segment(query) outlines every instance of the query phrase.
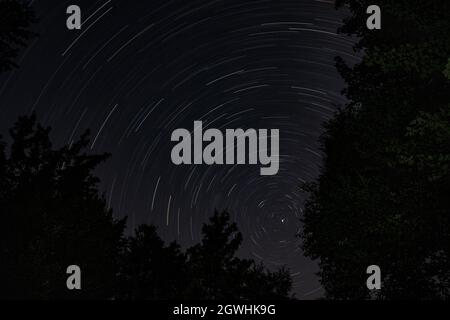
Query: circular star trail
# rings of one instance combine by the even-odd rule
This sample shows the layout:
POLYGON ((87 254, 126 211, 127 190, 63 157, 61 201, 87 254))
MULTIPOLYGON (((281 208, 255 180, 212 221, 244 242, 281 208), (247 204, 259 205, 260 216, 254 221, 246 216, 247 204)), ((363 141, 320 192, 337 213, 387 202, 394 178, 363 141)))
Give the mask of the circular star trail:
POLYGON ((332 1, 297 0, 293 1, 244 0, 138 1, 62 1, 36 0, 31 2, 41 19, 36 28, 39 35, 23 53, 19 62, 21 68, 1 76, 0 83, 1 128, 8 128, 20 114, 36 112, 41 123, 53 127, 52 138, 59 144, 73 143, 86 128, 91 130, 91 152, 110 152, 114 156, 97 171, 108 202, 117 217, 128 216, 129 232, 142 222, 158 225, 161 236, 167 240, 176 240, 186 247, 201 239, 201 226, 216 209, 229 211, 243 233, 244 241, 240 254, 263 262, 269 267, 288 266, 293 276, 295 293, 300 300, 320 296, 322 290, 315 275, 316 264, 303 256, 295 234, 299 231, 304 197, 299 191, 300 183, 316 179, 322 156, 317 145, 323 124, 345 100, 340 93, 344 86, 334 66, 334 57, 339 55, 351 63, 357 60, 352 50, 352 39, 336 33, 344 14, 335 10, 332 1), (280 129, 280 169, 276 176, 260 176, 259 165, 174 166, 170 160, 172 131, 178 128, 192 129, 195 120, 202 120, 204 128, 280 129), (82 12, 82 30, 67 30, 65 9, 71 4, 80 5, 82 12))

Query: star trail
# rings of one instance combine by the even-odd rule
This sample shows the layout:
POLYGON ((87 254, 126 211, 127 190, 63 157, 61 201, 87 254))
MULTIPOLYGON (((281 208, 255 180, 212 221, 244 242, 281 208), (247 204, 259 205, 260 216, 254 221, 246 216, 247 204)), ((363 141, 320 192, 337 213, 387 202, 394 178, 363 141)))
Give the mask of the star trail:
POLYGON ((216 210, 228 209, 245 237, 241 254, 262 261, 269 267, 287 266, 292 271, 294 290, 300 300, 321 296, 322 290, 314 273, 318 271, 315 262, 303 257, 296 234, 299 230, 304 198, 299 189, 300 183, 316 179, 322 156, 318 146, 323 123, 346 101, 341 94, 344 84, 335 68, 334 56, 341 56, 351 64, 359 60, 352 49, 353 39, 336 32, 344 16, 343 12, 334 10, 333 1, 203 0, 126 1, 120 0, 98 1, 76 0, 82 11, 82 30, 68 30, 65 23, 67 6, 75 1, 31 0, 40 18, 36 27, 39 35, 21 55, 19 63, 21 67, 0 77, 1 128, 9 128, 18 116, 35 111, 42 123, 52 127, 52 139, 61 144, 73 143, 87 128, 91 130, 91 152, 110 152, 112 157, 98 172, 107 201, 117 217, 128 216, 128 232, 143 222, 155 224, 164 240, 176 240, 185 247, 199 241, 202 223, 216 210), (170 159, 171 147, 170 135, 176 128, 192 128, 193 121, 202 121, 204 129, 211 128, 280 128, 280 166, 277 176, 260 176, 259 166, 241 165, 193 165, 175 166, 170 159))

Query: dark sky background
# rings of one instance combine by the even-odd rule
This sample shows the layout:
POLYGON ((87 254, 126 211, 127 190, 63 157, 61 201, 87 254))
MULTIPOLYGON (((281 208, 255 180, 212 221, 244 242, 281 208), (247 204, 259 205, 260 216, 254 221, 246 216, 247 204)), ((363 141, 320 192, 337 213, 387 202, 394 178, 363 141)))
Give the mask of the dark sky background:
POLYGON ((36 28, 40 35, 20 56, 20 68, 0 76, 0 131, 4 136, 18 116, 35 112, 42 123, 53 128, 52 137, 57 145, 72 143, 86 129, 92 129, 92 152, 110 152, 114 156, 97 171, 108 202, 117 217, 128 216, 129 231, 142 223, 156 223, 164 240, 176 240, 185 247, 201 240, 201 225, 217 209, 228 209, 244 235, 244 242, 240 254, 264 262, 270 269, 285 265, 290 268, 294 281, 294 290, 298 299, 312 299, 320 296, 323 292, 316 276, 317 264, 303 256, 296 234, 301 227, 300 222, 304 197, 298 190, 302 182, 315 180, 321 160, 317 139, 323 130, 321 126, 345 100, 340 93, 345 85, 334 67, 334 56, 339 55, 351 63, 357 61, 350 38, 335 33, 345 13, 335 10, 333 1, 303 0, 208 0, 94 1, 90 0, 62 1, 37 0, 31 1, 41 19, 36 28), (275 128, 280 129, 280 170, 276 176, 259 176, 260 165, 174 166, 170 159, 172 131, 178 128, 192 129, 194 120, 202 120, 208 128, 275 128), (75 3, 82 8, 82 29, 69 31, 66 27, 66 7, 75 3))

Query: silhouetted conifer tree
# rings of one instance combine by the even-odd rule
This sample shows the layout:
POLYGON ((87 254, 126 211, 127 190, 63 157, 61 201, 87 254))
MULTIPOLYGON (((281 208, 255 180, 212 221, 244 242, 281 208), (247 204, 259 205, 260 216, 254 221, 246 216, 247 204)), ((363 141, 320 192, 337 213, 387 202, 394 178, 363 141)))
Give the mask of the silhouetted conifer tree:
POLYGON ((108 155, 89 155, 84 152, 88 142, 87 135, 83 135, 80 140, 69 146, 54 150, 49 139, 49 129, 36 124, 35 116, 21 117, 11 131, 12 144, 7 152, 2 146, 0 157, 0 179, 1 183, 0 198, 0 273, 1 279, 0 298, 111 298, 117 269, 117 261, 125 221, 115 222, 112 217, 112 210, 107 209, 105 201, 97 189, 98 178, 94 177, 92 172, 108 155), (82 268, 83 290, 68 291, 66 285, 66 268, 70 265, 78 265, 82 268))
POLYGON ((363 49, 364 55, 361 62, 349 68, 342 59, 338 59, 338 68, 348 85, 345 92, 350 101, 327 125, 323 138, 324 162, 318 182, 303 187, 311 194, 305 208, 303 237, 305 253, 320 260, 320 276, 328 298, 339 299, 437 299, 450 297, 450 204, 448 192, 450 188, 450 88, 448 61, 450 56, 450 2, 446 0, 427 1, 413 0, 381 0, 376 3, 382 10, 382 30, 367 30, 365 22, 367 18, 366 9, 373 2, 365 0, 338 0, 337 4, 347 6, 351 13, 345 21, 342 31, 359 37, 357 48, 363 49), (365 285, 367 277, 366 268, 374 263, 381 268, 382 290, 369 291, 365 285))

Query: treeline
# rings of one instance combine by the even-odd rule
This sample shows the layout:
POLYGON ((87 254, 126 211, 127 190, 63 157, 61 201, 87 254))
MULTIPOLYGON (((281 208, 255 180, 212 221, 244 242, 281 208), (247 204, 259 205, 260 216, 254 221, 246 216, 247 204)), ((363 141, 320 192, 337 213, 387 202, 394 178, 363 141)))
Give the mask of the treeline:
POLYGON ((183 252, 177 243, 165 244, 158 235, 156 227, 148 225, 140 225, 132 236, 124 236, 125 220, 115 221, 97 187, 98 179, 91 173, 101 163, 107 159, 108 155, 90 155, 84 151, 88 144, 88 134, 83 135, 80 140, 70 146, 54 149, 49 138, 49 129, 36 124, 36 116, 21 117, 10 131, 12 142, 8 149, 4 142, 0 143, 0 299, 243 299, 290 299, 291 281, 289 272, 285 269, 272 272, 253 260, 237 258, 236 254, 242 241, 242 236, 235 223, 230 222, 228 213, 215 213, 202 230, 203 237, 201 242, 183 252), (82 290, 68 290, 66 268, 71 265, 77 265, 81 268, 82 290))
POLYGON ((322 141, 323 150, 326 155, 318 182, 303 186, 310 196, 306 204, 303 233, 304 249, 309 256, 320 259, 320 276, 328 299, 448 299, 450 295, 450 51, 450 0, 380 0, 376 3, 381 9, 382 30, 367 30, 366 25, 366 8, 373 3, 365 0, 338 0, 337 5, 346 7, 351 12, 340 31, 360 38, 356 47, 363 55, 362 61, 349 68, 341 58, 337 59, 337 67, 348 85, 345 92, 350 102, 328 123, 322 141), (365 285, 367 277, 366 268, 374 264, 381 268, 382 290, 369 291, 365 285))
MULTIPOLYGON (((167 244, 159 237, 154 226, 140 225, 132 236, 124 236, 125 220, 116 221, 97 188, 98 180, 92 173, 97 166, 108 158, 108 154, 90 155, 84 151, 88 143, 88 134, 83 135, 80 140, 70 146, 54 149, 49 138, 49 129, 36 124, 36 116, 20 118, 10 132, 12 142, 9 147, 0 139, 0 299, 242 299, 281 299, 290 298, 291 280, 289 272, 285 269, 272 272, 253 260, 237 258, 236 254, 242 241, 242 236, 235 223, 231 222, 228 213, 215 213, 208 223, 203 226, 203 239, 200 243, 183 252, 176 242, 167 244), (66 281, 69 276, 66 271, 71 264, 81 267, 81 290, 67 290, 66 281)), ((26 46, 28 41, 37 36, 30 28, 37 20, 27 1, 15 0, 0 0, 0 72, 8 71, 17 66, 16 62, 20 49, 26 46)))
MULTIPOLYGON (((183 252, 176 242, 167 244, 159 237, 155 226, 141 225, 132 236, 124 236, 125 220, 116 221, 97 188, 98 180, 92 173, 97 166, 108 158, 108 154, 90 155, 84 151, 88 143, 88 134, 83 135, 80 140, 70 146, 54 149, 49 138, 49 129, 37 125, 35 116, 21 118, 10 131, 12 142, 9 147, 0 139, 0 299, 244 299, 279 299, 290 298, 291 282, 289 272, 284 268, 273 273, 251 259, 240 259, 235 255, 243 239, 235 224, 231 222, 227 213, 215 213, 208 223, 203 226, 203 239, 200 243, 183 252), (81 269, 81 290, 67 290, 67 266, 78 265, 81 269)), ((19 52, 36 34, 31 31, 31 25, 37 21, 34 12, 26 1, 16 0, 0 0, 0 72, 8 71, 17 66, 16 62, 19 52)))

